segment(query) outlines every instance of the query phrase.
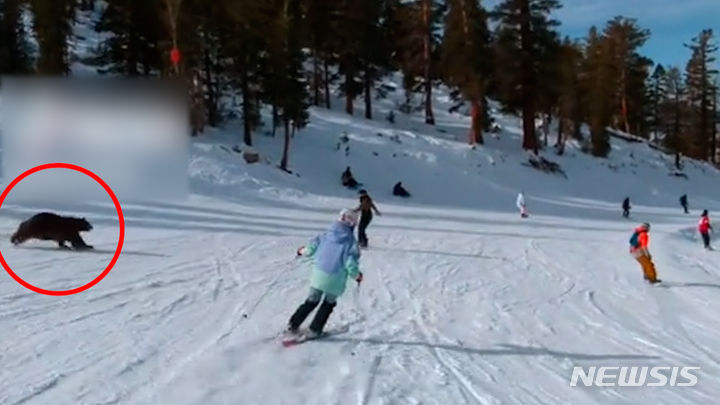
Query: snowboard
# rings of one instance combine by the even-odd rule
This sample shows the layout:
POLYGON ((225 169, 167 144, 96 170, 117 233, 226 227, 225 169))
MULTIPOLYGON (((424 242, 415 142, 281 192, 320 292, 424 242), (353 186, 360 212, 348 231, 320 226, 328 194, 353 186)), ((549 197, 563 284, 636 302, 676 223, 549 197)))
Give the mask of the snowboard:
POLYGON ((347 332, 349 328, 346 326, 338 328, 325 331, 321 334, 316 336, 310 336, 308 330, 302 330, 295 334, 286 334, 282 337, 281 342, 283 346, 287 348, 295 346, 309 341, 318 340, 331 336, 347 332))

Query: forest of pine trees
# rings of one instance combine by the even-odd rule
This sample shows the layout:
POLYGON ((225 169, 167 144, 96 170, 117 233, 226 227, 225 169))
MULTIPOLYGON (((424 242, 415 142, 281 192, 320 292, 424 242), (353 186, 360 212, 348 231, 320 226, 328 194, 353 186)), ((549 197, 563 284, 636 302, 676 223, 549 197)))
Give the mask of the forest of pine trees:
POLYGON ((601 27, 589 27, 585 38, 562 37, 552 13, 562 5, 560 0, 505 0, 490 9, 484 0, 109 0, 0 0, 0 74, 69 75, 71 63, 78 60, 73 44, 83 40, 73 31, 79 13, 95 13, 94 30, 102 40, 80 61, 96 68, 99 74, 135 77, 174 76, 201 83, 198 107, 210 125, 216 125, 231 116, 239 116, 244 124, 238 137, 251 146, 254 134, 262 125, 274 136, 279 130, 285 138, 281 167, 287 170, 291 138, 309 122, 309 107, 332 108, 333 94, 342 98, 346 114, 356 114, 356 106, 362 105, 365 119, 385 119, 373 116, 373 101, 385 94, 381 79, 396 71, 402 73, 406 103, 399 108, 404 112, 423 112, 426 125, 434 125, 433 92, 440 84, 449 88, 458 110, 470 112, 469 144, 484 143, 483 132, 490 128, 488 99, 498 100, 505 111, 522 116, 524 137, 519 147, 536 153, 549 145, 549 122, 555 120, 557 133, 552 135, 555 150, 561 155, 567 138, 583 140, 593 155, 603 157, 610 153, 609 128, 641 136, 678 154, 717 163, 717 46, 713 30, 703 29, 685 44, 692 55, 685 66, 662 66, 639 53, 652 34, 637 20, 618 16, 601 27), (172 64, 169 54, 176 47, 182 56, 178 65, 172 64), (590 137, 583 139, 582 124, 588 125, 590 137), (261 111, 269 111, 270 122, 263 122, 261 111))

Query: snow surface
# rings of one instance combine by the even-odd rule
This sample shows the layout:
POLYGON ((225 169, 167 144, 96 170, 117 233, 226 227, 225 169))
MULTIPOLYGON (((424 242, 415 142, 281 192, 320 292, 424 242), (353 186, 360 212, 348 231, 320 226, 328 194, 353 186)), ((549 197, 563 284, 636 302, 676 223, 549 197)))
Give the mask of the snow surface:
MULTIPOLYGON (((720 208, 719 171, 707 165, 686 161, 685 178, 671 176, 673 159, 643 144, 615 140, 609 160, 590 158, 572 141, 561 158, 546 150, 546 157, 561 164, 569 178, 542 173, 522 165, 526 157, 520 150, 519 119, 495 113, 502 132, 474 150, 465 144, 469 120, 465 115, 449 114, 447 92, 436 92, 436 127, 424 125, 420 115, 396 113, 395 125, 381 119, 403 96, 399 89, 377 104, 376 121, 362 119, 362 107, 353 118, 342 112, 312 109, 310 125, 292 140, 291 175, 277 169, 283 140, 258 133, 254 140, 264 163, 249 166, 231 148, 241 142, 240 125, 211 130, 194 142, 188 172, 193 192, 187 201, 123 204, 127 230, 122 255, 111 273, 90 291, 58 298, 32 293, 7 276, 0 279, 0 404, 324 404, 716 404, 720 395, 720 342, 717 331, 720 290, 718 253, 703 251, 695 226, 699 210, 720 208), (360 259, 365 281, 358 290, 352 284, 329 320, 327 329, 350 328, 344 333, 289 349, 282 348, 276 337, 307 293, 308 261, 294 258, 296 248, 329 226, 342 208, 356 205, 356 194, 339 186, 340 174, 348 164, 384 213, 369 226, 370 247, 360 259), (570 387, 570 376, 573 366, 702 366, 696 387, 570 387), (651 250, 664 286, 649 287, 626 249, 633 227, 644 220, 652 223, 651 250), (524 191, 531 218, 521 220, 515 206, 516 194, 524 191), (406 201, 390 195, 394 183, 401 180, 414 196, 406 201), (631 220, 621 218, 620 203, 628 195, 633 202, 631 220), (683 215, 677 199, 688 193, 692 215, 683 215), (349 155, 335 148, 343 132, 349 137, 349 155)), ((96 277, 109 262, 118 240, 118 218, 109 204, 26 206, 5 204, 0 211, 0 250, 17 274, 38 287, 59 290, 81 286, 96 277), (41 209, 85 216, 96 226, 85 238, 97 251, 81 253, 59 251, 49 242, 31 242, 16 248, 7 240, 20 221, 41 209)))
MULTIPOLYGON (((446 114, 438 100, 438 130, 397 112, 397 124, 348 117, 345 113, 313 109, 311 125, 292 140, 291 175, 277 169, 282 139, 257 135, 257 149, 269 163, 249 165, 228 149, 238 143, 240 127, 215 130, 194 142, 189 172, 194 192, 187 201, 123 205, 128 230, 122 256, 108 276, 91 290, 63 298, 32 293, 7 276, 0 280, 0 404, 221 404, 713 404, 720 396, 717 324, 720 268, 717 253, 704 251, 694 230, 698 209, 718 207, 717 170, 688 161, 685 179, 668 176, 672 159, 643 145, 615 141, 610 160, 592 159, 570 144, 566 156, 546 155, 564 166, 568 180, 522 166, 517 118, 497 116, 505 131, 474 151, 463 143, 468 118, 446 114), (306 293, 309 262, 294 259, 295 249, 329 226, 341 208, 355 206, 355 193, 339 186, 339 174, 349 164, 383 211, 368 228, 372 247, 360 258, 365 280, 359 290, 352 285, 329 320, 328 329, 349 326, 347 333, 284 350, 275 337, 306 293), (589 388, 568 385, 573 365, 701 366, 697 387, 589 388), (660 276, 669 287, 646 286, 638 266, 627 253, 627 241, 636 222, 652 222, 651 247, 660 276), (525 192, 531 217, 522 221, 513 203, 519 189, 525 192), (389 194, 395 181, 403 181, 414 197, 404 201, 389 194), (620 216, 620 201, 628 194, 634 205, 630 222, 620 216), (683 215, 676 198, 687 191, 694 215, 683 215), (351 140, 349 157, 335 146, 343 130, 351 140)), ((117 217, 110 204, 66 207, 3 206, 0 224, 2 254, 20 276, 42 288, 60 290, 83 285, 98 275, 110 260, 118 238, 117 217), (87 216, 96 228, 85 238, 99 250, 91 253, 62 252, 46 241, 13 248, 7 239, 19 222, 41 208, 87 216)))

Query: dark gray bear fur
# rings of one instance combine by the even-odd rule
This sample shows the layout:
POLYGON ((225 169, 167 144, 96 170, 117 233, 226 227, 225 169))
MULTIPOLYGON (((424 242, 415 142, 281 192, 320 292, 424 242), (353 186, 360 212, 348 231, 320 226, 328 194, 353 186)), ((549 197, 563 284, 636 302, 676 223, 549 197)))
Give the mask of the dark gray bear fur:
POLYGON ((62 216, 55 214, 46 212, 42 212, 33 216, 20 224, 16 232, 12 235, 11 242, 16 245, 20 244, 30 239, 49 240, 53 240, 57 242, 59 247, 65 249, 69 248, 65 243, 70 242, 73 248, 77 250, 82 249, 93 249, 93 246, 86 244, 84 240, 80 237, 80 232, 93 230, 93 226, 84 218, 62 216))

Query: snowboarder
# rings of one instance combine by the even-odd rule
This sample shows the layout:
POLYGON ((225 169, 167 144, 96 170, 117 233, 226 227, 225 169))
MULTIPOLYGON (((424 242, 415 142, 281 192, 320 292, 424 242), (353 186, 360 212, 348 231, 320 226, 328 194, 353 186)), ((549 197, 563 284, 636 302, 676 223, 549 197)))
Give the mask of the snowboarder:
POLYGON ((683 207, 684 211, 685 214, 689 214, 688 208, 688 204, 687 195, 685 194, 681 196, 679 200, 682 207, 683 207))
POLYGON ((629 197, 626 197, 623 202, 622 206, 623 212, 623 217, 628 218, 630 213, 631 206, 629 197))
POLYGON ((713 229, 711 225, 709 220, 708 211, 704 210, 699 221, 698 225, 698 229, 702 237, 704 246, 708 250, 712 249, 710 245, 710 233, 713 229))
POLYGON ((401 197, 406 198, 410 197, 410 193, 402 186, 402 182, 399 182, 394 186, 393 191, 393 195, 401 197))
POLYGON ((522 218, 527 218, 528 216, 527 209, 524 196, 524 193, 521 191, 518 195, 516 202, 516 205, 519 210, 522 218))
POLYGON ((637 228, 635 230, 630 240, 630 252, 631 254, 641 266, 644 274, 644 279, 653 284, 657 283, 661 281, 657 277, 655 266, 652 261, 652 257, 649 252, 648 248, 649 244, 649 237, 650 223, 643 223, 637 228))
POLYGON ((349 166, 348 166, 341 176, 341 181, 342 185, 351 189, 353 189, 357 188, 360 184, 354 178, 352 174, 349 166))
POLYGON ((353 278, 358 284, 362 281, 363 275, 359 270, 359 263, 360 253, 353 232, 358 220, 358 213, 352 209, 345 209, 340 212, 340 216, 327 232, 312 239, 306 247, 301 247, 297 252, 298 256, 314 257, 315 261, 310 278, 310 293, 304 303, 300 305, 290 318, 287 331, 291 334, 298 334, 300 326, 315 308, 320 304, 306 336, 312 338, 322 335, 323 329, 339 298, 345 291, 347 278, 353 278))
POLYGON ((359 247, 363 248, 367 248, 369 242, 366 234, 366 230, 373 218, 373 211, 378 215, 382 215, 376 207, 372 199, 365 189, 359 191, 359 205, 354 211, 361 213, 358 234, 359 247))

